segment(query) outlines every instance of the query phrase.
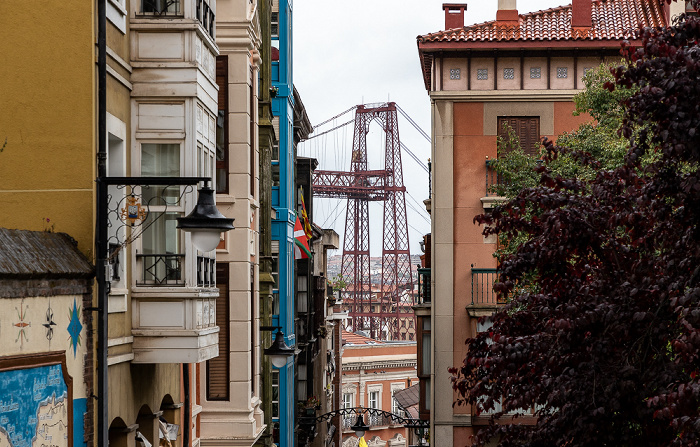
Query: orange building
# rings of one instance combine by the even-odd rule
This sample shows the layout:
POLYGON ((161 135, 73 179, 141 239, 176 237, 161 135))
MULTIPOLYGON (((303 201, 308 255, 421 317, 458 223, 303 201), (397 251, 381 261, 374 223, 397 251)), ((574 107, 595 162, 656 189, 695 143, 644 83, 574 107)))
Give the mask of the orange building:
MULTIPOLYGON (((417 383, 416 364, 416 342, 379 341, 358 333, 342 331, 342 408, 362 407, 380 410, 406 417, 397 404, 394 398, 395 393, 417 383)), ((407 428, 388 417, 375 414, 365 415, 365 423, 370 427, 364 437, 369 447, 406 447, 410 435, 407 428)), ((343 447, 355 447, 359 441, 350 427, 355 423, 355 417, 348 415, 342 419, 343 447)))
POLYGON ((506 122, 513 128, 526 151, 544 136, 554 139, 563 132, 573 130, 591 117, 571 115, 575 107, 572 97, 583 89, 583 75, 603 62, 620 60, 620 45, 625 39, 636 44, 634 31, 641 26, 664 27, 674 15, 684 10, 684 4, 667 5, 663 0, 573 0, 573 4, 525 14, 517 12, 516 0, 499 0, 496 21, 464 26, 467 4, 445 4, 445 30, 418 37, 418 49, 426 87, 432 102, 432 197, 427 205, 431 210, 432 226, 430 275, 431 286, 428 319, 425 308, 420 310, 417 339, 422 361, 430 363, 430 375, 421 374, 421 409, 430 413, 430 443, 435 446, 465 445, 481 425, 488 424, 488 415, 477 416, 471 407, 451 406, 455 398, 447 367, 461 365, 465 355, 465 340, 487 327, 477 319, 493 312, 498 304, 492 287, 497 274, 496 239, 482 237, 482 227, 472 223, 474 216, 489 210, 502 198, 490 196, 487 189, 494 176, 489 170, 489 161, 497 157, 497 138, 506 122))

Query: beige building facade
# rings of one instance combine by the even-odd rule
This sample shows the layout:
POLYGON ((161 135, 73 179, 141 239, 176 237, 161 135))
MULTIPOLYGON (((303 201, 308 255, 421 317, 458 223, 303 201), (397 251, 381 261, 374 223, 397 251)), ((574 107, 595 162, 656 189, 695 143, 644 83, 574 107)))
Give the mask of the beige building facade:
POLYGON ((219 356, 207 362, 206 372, 199 377, 202 392, 201 441, 202 446, 251 446, 257 442, 266 428, 262 406, 261 377, 259 265, 260 198, 259 194, 258 83, 261 60, 260 55, 261 35, 259 1, 221 1, 217 7, 216 28, 220 54, 216 60, 216 77, 218 88, 217 139, 217 204, 222 213, 235 219, 235 229, 224 236, 217 249, 217 284, 220 291, 217 308, 217 318, 222 329, 219 338, 219 356))

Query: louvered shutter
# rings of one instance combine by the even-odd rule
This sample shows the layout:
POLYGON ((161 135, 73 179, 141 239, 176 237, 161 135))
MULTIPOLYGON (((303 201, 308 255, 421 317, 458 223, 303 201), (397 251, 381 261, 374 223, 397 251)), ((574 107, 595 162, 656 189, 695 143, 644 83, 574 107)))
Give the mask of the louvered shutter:
MULTIPOLYGON (((539 126, 539 117, 498 117, 498 135, 507 141, 508 134, 507 129, 504 131, 504 124, 513 129, 520 143, 521 147, 526 154, 536 156, 538 155, 540 141, 539 126)), ((514 148, 506 148, 507 152, 514 148)))
POLYGON ((229 396, 229 383, 230 379, 229 372, 229 325, 228 321, 229 309, 229 298, 228 291, 229 287, 228 264, 224 263, 216 263, 216 279, 219 292, 219 296, 216 301, 216 322, 219 329, 219 354, 217 357, 207 361, 207 400, 228 400, 229 396))

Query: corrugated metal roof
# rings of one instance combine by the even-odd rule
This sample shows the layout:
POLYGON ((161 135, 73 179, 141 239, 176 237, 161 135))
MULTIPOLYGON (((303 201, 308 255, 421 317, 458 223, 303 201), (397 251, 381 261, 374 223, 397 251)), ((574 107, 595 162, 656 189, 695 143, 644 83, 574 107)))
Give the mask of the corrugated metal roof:
POLYGON ((59 278, 89 278, 94 276, 94 267, 84 255, 78 250, 75 240, 65 233, 54 233, 0 228, 0 279, 59 278))

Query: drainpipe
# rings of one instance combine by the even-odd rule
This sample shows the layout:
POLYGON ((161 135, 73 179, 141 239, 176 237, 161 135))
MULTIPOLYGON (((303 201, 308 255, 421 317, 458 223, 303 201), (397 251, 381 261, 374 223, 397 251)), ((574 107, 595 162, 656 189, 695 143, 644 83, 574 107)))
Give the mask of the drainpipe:
POLYGON ((191 428, 192 426, 191 417, 191 410, 190 387, 190 364, 184 363, 186 364, 182 364, 183 378, 184 403, 183 440, 183 447, 190 447, 191 428))
POLYGON ((106 275, 107 261, 107 212, 108 188, 103 179, 107 176, 106 164, 107 160, 106 113, 106 0, 97 0, 98 26, 97 40, 98 50, 98 137, 96 201, 96 276, 98 293, 97 300, 98 323, 97 344, 97 447, 108 447, 109 442, 108 397, 108 366, 107 362, 108 354, 108 313, 107 304, 108 287, 106 275))

